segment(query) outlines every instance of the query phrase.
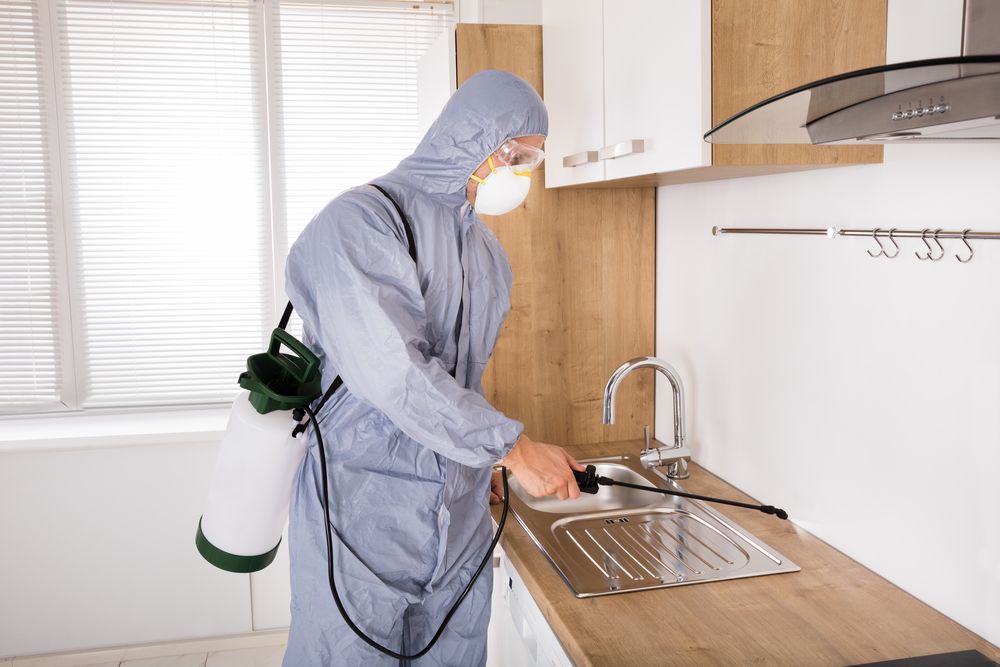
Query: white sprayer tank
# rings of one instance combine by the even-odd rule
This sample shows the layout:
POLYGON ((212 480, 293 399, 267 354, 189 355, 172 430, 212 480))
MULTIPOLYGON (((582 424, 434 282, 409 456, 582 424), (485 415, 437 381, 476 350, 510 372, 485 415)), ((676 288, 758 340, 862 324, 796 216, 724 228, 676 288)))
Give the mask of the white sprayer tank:
POLYGON ((204 512, 196 536, 196 546, 203 557, 213 565, 230 572, 253 572, 265 568, 275 557, 287 519, 293 482, 307 447, 306 432, 291 435, 298 423, 294 418, 292 406, 307 404, 318 385, 317 372, 318 361, 304 346, 281 329, 275 329, 270 352, 248 359, 248 372, 240 376, 240 385, 251 391, 242 391, 234 401, 220 449, 204 512), (299 352, 299 358, 278 353, 278 342, 283 342, 299 352), (305 395, 300 390, 304 385, 307 389, 305 395))

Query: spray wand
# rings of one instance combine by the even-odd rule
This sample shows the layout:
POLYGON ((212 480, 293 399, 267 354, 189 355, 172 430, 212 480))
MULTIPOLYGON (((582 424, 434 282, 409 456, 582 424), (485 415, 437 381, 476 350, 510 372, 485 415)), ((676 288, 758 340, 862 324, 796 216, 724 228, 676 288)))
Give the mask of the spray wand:
POLYGON ((587 464, 585 472, 573 471, 582 493, 596 494, 601 486, 617 486, 681 497, 757 510, 763 513, 773 515, 782 520, 787 520, 788 514, 782 509, 769 505, 756 505, 733 500, 724 499, 685 492, 677 490, 668 490, 657 487, 624 482, 596 474, 596 466, 587 464))

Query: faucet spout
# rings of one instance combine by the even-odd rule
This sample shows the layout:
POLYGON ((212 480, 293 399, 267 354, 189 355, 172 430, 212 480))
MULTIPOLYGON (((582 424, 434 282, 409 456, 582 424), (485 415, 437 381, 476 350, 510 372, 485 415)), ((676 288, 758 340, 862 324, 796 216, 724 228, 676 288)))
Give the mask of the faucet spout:
MULTIPOLYGON (((686 436, 685 425, 684 393, 681 378, 675 369, 669 363, 654 357, 645 356, 632 359, 624 363, 614 371, 607 383, 604 392, 603 411, 603 423, 607 425, 615 423, 615 401, 617 392, 622 380, 635 370, 642 368, 651 368, 665 376, 672 387, 674 422, 674 438, 673 449, 684 450, 686 436)), ((668 476, 672 478, 687 478, 687 460, 679 457, 668 464, 668 476)), ((671 451, 665 447, 657 452, 671 451)))

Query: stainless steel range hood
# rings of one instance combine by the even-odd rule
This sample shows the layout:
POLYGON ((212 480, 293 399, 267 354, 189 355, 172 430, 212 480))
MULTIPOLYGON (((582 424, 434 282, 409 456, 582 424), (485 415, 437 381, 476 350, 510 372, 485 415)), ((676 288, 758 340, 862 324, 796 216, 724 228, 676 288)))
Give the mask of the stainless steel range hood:
POLYGON ((723 144, 763 144, 772 143, 837 144, 915 142, 1000 142, 1000 0, 966 0, 962 56, 900 63, 854 71, 807 84, 772 97, 741 112, 717 126, 705 135, 707 142, 723 144))

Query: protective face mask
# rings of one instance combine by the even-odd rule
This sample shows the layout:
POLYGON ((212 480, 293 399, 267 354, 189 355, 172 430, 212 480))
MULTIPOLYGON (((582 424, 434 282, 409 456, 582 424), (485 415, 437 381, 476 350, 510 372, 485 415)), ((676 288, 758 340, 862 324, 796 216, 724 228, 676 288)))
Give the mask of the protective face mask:
POLYGON ((491 173, 486 176, 478 185, 474 207, 476 213, 484 215, 503 215, 518 207, 527 197, 531 184, 530 171, 517 174, 509 166, 499 166, 491 173))

